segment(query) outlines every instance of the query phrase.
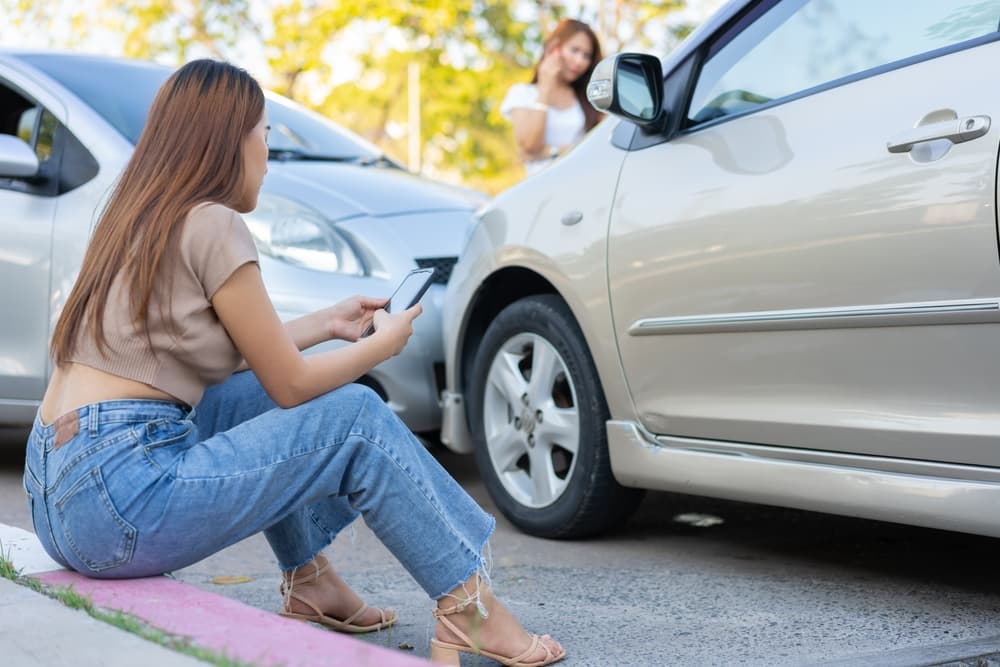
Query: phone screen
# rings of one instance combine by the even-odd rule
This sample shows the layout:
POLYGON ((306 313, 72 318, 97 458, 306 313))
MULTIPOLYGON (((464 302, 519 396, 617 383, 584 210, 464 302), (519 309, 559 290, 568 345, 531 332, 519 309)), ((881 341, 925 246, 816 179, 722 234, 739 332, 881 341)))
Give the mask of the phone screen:
POLYGON ((405 276, 392 295, 384 308, 388 312, 396 312, 407 309, 416 304, 423 295, 429 285, 435 269, 416 269, 405 276))
MULTIPOLYGON (((407 274, 400 283, 384 307, 385 312, 397 312, 408 309, 417 303, 429 287, 435 270, 429 267, 428 269, 416 269, 407 274)), ((374 326, 370 324, 361 337, 367 336, 374 332, 374 326)))

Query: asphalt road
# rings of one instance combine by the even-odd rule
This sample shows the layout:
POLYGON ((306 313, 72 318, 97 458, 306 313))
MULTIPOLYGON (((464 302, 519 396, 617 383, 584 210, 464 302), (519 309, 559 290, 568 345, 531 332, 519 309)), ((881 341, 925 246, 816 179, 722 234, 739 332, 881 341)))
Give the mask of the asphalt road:
MULTIPOLYGON (((1000 665, 1000 540, 842 517, 664 493, 650 493, 633 518, 613 534, 590 541, 559 542, 536 539, 518 533, 500 516, 492 544, 494 589, 531 630, 552 633, 568 648, 567 666, 742 665, 1000 665), (692 513, 720 520, 703 527, 689 523, 692 513)), ((395 629, 365 639, 426 655, 432 628, 429 599, 360 521, 355 530, 342 534, 328 552, 340 573, 372 604, 396 607, 402 619, 395 629)), ((175 574, 179 579, 267 610, 277 610, 279 577, 265 541, 259 535, 175 574), (219 577, 233 577, 245 583, 213 583, 219 577)), ((17 434, 0 435, 0 522, 30 528, 21 488, 17 434)), ((435 449, 441 461, 487 510, 495 513, 470 459, 435 449)))

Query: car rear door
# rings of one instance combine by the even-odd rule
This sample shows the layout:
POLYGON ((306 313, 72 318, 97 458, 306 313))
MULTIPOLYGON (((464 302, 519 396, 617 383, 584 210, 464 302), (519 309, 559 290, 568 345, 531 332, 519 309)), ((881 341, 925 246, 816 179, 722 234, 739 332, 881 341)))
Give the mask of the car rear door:
POLYGON ((625 162, 612 213, 608 255, 610 296, 623 366, 640 422, 655 434, 821 450, 990 465, 1000 464, 996 442, 1000 427, 1000 357, 995 352, 1000 335, 1000 264, 998 260, 996 211, 1000 92, 995 64, 1000 61, 1000 1, 918 0, 903 2, 788 0, 758 3, 706 42, 683 106, 671 111, 686 115, 682 131, 667 142, 632 152, 625 162))
POLYGON ((41 100, 29 79, 5 68, 0 68, 0 133, 16 135, 31 146, 40 162, 39 175, 33 178, 0 178, 0 328, 0 422, 22 422, 27 414, 33 411, 44 390, 48 370, 49 296, 53 225, 58 205, 59 183, 59 152, 55 150, 59 124, 56 116, 64 117, 65 113, 58 101, 52 98, 41 100))

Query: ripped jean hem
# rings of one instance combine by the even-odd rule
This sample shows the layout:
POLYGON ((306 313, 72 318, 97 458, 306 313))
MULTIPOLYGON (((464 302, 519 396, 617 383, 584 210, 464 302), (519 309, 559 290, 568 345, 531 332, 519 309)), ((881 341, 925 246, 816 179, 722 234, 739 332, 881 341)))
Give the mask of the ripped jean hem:
POLYGON ((496 521, 495 517, 490 517, 490 526, 479 546, 477 561, 454 585, 439 593, 430 597, 435 601, 439 601, 453 591, 459 588, 475 574, 479 575, 480 580, 492 589, 492 572, 493 564, 489 541, 495 531, 496 521))

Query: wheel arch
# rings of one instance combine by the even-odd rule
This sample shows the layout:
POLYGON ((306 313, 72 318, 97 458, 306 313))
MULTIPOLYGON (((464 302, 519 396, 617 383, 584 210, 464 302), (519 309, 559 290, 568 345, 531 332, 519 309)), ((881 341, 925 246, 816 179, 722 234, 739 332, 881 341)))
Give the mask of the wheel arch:
MULTIPOLYGON (((468 397, 472 370, 476 353, 490 323, 504 308, 525 297, 547 294, 554 295, 566 305, 591 355, 604 396, 614 419, 634 419, 634 411, 614 342, 615 336, 609 305, 605 304, 606 311, 567 297, 562 288, 571 289, 571 283, 562 284, 562 274, 554 274, 552 279, 536 269, 517 265, 502 267, 482 280, 464 312, 463 321, 456 340, 453 377, 459 393, 468 397)), ((462 411, 465 424, 469 425, 469 403, 465 401, 462 411)))
MULTIPOLYGON (((490 284, 474 301, 476 329, 464 337, 461 352, 465 362, 459 373, 467 399, 463 407, 473 443, 472 450, 487 489, 500 511, 520 529, 533 535, 551 538, 576 538, 599 534, 622 523, 634 511, 643 495, 641 490, 622 486, 613 475, 605 428, 609 416, 605 390, 577 313, 553 285, 538 274, 524 269, 519 272, 498 272, 490 284), (481 415, 473 406, 485 406, 494 356, 511 336, 528 330, 554 348, 556 355, 564 358, 566 378, 574 389, 570 405, 579 420, 575 433, 578 439, 574 447, 557 438, 547 440, 552 451, 537 446, 536 450, 553 457, 560 442, 573 454, 562 454, 564 466, 572 459, 573 465, 546 473, 547 465, 536 469, 535 464, 516 463, 521 475, 529 475, 529 486, 535 486, 533 474, 557 476, 565 482, 549 486, 561 490, 544 505, 533 505, 532 497, 524 504, 522 482, 512 483, 506 474, 513 469, 498 470, 490 452, 491 433, 495 433, 496 418, 489 427, 485 413, 498 414, 484 407, 481 415)), ((529 404, 528 392, 515 399, 501 398, 500 424, 520 429, 512 415, 524 403, 532 414, 543 405, 529 404)), ((522 458, 535 458, 526 449, 535 446, 531 438, 532 428, 524 431, 527 445, 522 458)))
MULTIPOLYGON (((522 267, 506 267, 492 274, 481 284, 471 302, 461 340, 458 358, 458 373, 456 377, 463 395, 467 393, 476 352, 490 323, 501 311, 512 303, 528 296, 547 294, 555 295, 566 301, 551 282, 536 271, 522 267)), ((469 423, 468 402, 465 406, 466 423, 469 423)))

